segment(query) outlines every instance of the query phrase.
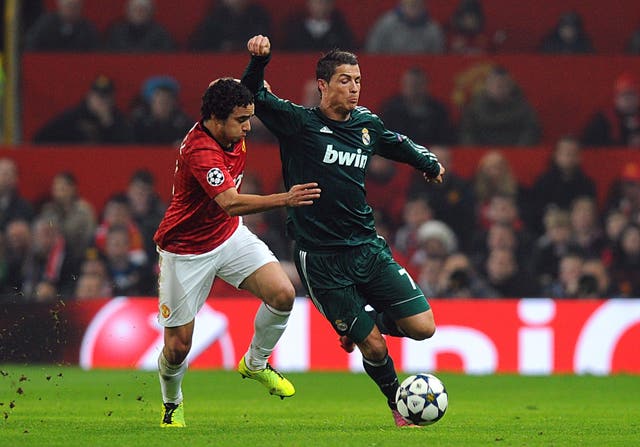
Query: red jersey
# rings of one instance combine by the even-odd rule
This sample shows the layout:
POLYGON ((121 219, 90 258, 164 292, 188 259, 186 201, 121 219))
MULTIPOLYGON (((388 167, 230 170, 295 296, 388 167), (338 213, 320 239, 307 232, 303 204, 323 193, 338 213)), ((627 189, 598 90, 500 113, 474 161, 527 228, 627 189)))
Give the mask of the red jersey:
POLYGON ((186 135, 179 149, 174 177, 172 197, 163 219, 154 237, 154 241, 162 249, 175 254, 199 254, 211 251, 229 238, 239 225, 239 216, 231 217, 213 200, 216 195, 232 187, 239 189, 246 160, 246 148, 244 138, 229 149, 223 149, 201 122, 197 122, 186 135))

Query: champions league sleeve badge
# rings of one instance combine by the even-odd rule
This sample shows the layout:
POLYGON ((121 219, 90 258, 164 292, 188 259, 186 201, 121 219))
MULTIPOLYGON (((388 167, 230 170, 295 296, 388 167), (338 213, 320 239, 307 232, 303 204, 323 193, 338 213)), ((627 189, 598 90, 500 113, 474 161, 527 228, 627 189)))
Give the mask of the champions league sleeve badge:
POLYGON ((218 168, 211 168, 207 173, 207 181, 210 185, 215 187, 219 186, 223 183, 225 178, 223 172, 218 168))

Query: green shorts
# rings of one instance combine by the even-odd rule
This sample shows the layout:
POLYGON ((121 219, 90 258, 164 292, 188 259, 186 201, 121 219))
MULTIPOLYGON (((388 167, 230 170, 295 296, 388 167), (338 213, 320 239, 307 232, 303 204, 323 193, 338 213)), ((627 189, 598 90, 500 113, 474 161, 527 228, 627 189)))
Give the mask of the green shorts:
POLYGON ((332 254, 309 252, 296 248, 294 257, 297 269, 310 297, 318 309, 332 325, 338 334, 347 335, 356 343, 361 342, 369 335, 375 323, 365 310, 367 303, 378 312, 383 312, 394 320, 418 314, 431 309, 422 291, 405 269, 394 260, 385 241, 380 237, 374 242, 332 254))

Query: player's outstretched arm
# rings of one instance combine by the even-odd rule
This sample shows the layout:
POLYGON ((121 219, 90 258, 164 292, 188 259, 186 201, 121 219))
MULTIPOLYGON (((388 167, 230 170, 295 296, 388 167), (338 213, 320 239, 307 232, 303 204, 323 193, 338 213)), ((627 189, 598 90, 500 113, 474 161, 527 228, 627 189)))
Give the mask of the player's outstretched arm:
POLYGON ((242 194, 238 193, 235 188, 228 189, 217 195, 214 199, 218 204, 222 208, 231 216, 236 216, 256 213, 270 210, 275 208, 290 207, 308 206, 313 204, 315 199, 319 199, 321 190, 316 182, 293 185, 290 190, 286 192, 268 195, 242 194))

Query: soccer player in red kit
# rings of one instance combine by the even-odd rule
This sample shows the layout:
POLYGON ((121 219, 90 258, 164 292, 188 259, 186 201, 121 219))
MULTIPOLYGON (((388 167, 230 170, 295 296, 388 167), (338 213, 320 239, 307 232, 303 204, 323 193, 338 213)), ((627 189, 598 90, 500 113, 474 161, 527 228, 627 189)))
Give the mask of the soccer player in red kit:
POLYGON ((248 350, 239 363, 238 370, 242 376, 255 379, 281 398, 292 396, 295 392, 293 385, 266 362, 286 327, 296 294, 291 282, 268 247, 244 226, 239 216, 282 207, 309 206, 321 195, 316 183, 295 185, 287 192, 269 195, 239 194, 246 158, 245 136, 250 130, 249 118, 254 114, 253 94, 235 79, 223 78, 211 83, 202 97, 201 118, 186 135, 179 149, 175 173, 172 199, 154 238, 159 250, 159 322, 164 328, 164 346, 158 358, 159 375, 163 399, 163 427, 185 427, 181 383, 187 368, 186 358, 191 346, 195 317, 207 298, 216 276, 236 287, 247 290, 263 301, 255 316, 253 337, 248 350))

